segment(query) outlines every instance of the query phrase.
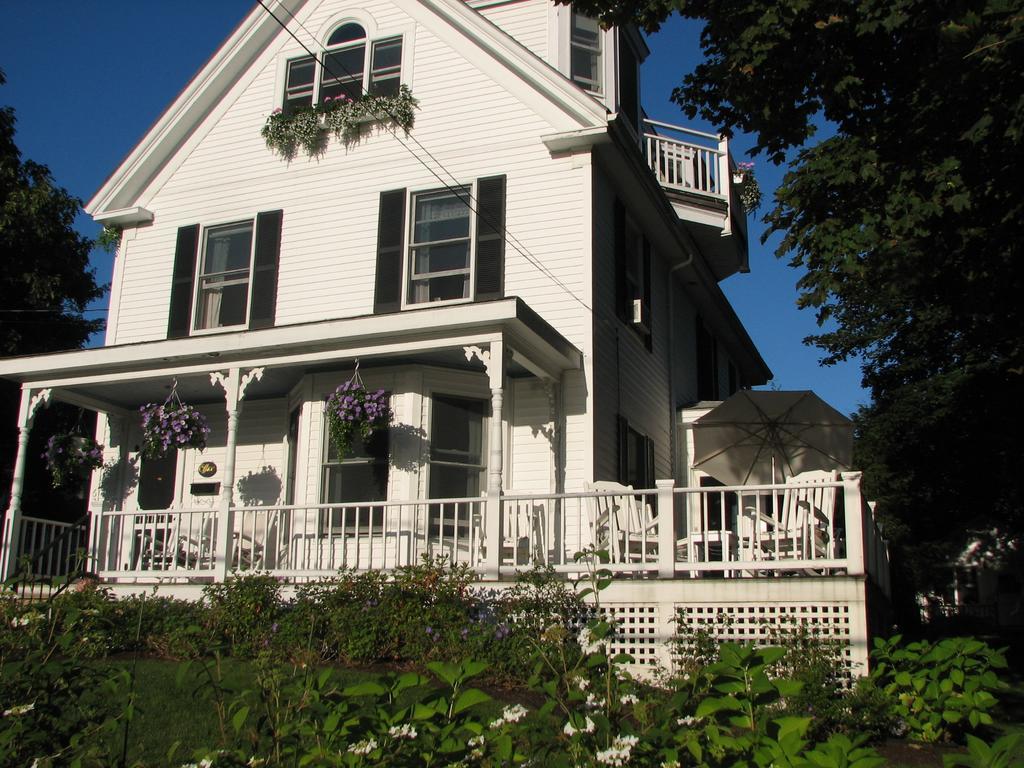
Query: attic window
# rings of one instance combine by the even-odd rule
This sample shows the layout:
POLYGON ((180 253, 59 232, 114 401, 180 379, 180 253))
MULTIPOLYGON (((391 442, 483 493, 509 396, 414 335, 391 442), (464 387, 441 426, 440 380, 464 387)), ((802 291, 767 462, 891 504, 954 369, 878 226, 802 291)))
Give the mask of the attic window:
POLYGON ((356 101, 365 95, 392 96, 398 94, 400 89, 403 39, 400 35, 369 40, 363 26, 354 22, 347 22, 336 27, 328 37, 323 51, 318 57, 306 56, 290 60, 287 64, 282 110, 286 114, 293 114, 298 108, 307 108, 339 98, 356 101))
POLYGON ((571 13, 570 30, 570 78, 588 92, 599 95, 603 93, 602 62, 602 41, 603 33, 597 20, 578 13, 574 8, 571 13))

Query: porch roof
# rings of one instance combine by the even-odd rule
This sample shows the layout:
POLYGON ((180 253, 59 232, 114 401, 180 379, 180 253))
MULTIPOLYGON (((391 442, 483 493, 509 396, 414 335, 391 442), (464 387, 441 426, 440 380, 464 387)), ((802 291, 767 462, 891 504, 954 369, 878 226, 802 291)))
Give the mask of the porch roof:
POLYGON ((462 349, 502 341, 510 352, 508 374, 557 378, 564 371, 580 367, 582 359, 580 351, 516 296, 499 300, 296 324, 256 330, 231 331, 169 340, 159 340, 47 354, 0 359, 0 376, 37 389, 52 388, 54 398, 103 411, 134 408, 140 403, 166 397, 166 384, 172 377, 179 380, 178 392, 197 402, 219 399, 209 386, 199 384, 206 374, 231 368, 266 367, 264 378, 249 389, 252 399, 285 395, 305 372, 341 367, 357 358, 391 363, 414 362, 447 366, 482 368, 480 361, 468 362, 462 349), (197 382, 193 393, 186 379, 190 376, 197 382))

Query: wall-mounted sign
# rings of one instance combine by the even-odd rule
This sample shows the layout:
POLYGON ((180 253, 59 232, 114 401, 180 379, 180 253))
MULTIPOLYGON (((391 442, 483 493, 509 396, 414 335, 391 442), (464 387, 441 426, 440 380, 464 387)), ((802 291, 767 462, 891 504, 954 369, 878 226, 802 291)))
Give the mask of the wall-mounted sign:
POLYGON ((218 482, 211 482, 209 483, 191 483, 190 488, 190 492, 192 496, 217 496, 220 492, 221 484, 218 482))
POLYGON ((200 476, 206 478, 211 477, 216 474, 218 468, 215 463, 209 461, 205 461, 200 463, 197 471, 200 476))

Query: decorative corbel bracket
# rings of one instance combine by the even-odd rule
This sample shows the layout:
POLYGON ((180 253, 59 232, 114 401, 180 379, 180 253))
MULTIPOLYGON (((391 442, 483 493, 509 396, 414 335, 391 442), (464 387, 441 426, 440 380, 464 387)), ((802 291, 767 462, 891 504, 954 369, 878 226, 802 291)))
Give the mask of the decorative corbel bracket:
POLYGON ((22 426, 27 427, 31 426, 37 413, 41 407, 48 405, 51 399, 52 388, 44 388, 36 392, 30 397, 24 417, 22 426))
POLYGON ((265 371, 265 367, 258 367, 250 370, 243 375, 238 368, 231 368, 226 375, 220 371, 210 372, 211 385, 220 387, 224 390, 228 412, 236 410, 239 404, 244 398, 246 389, 253 380, 261 380, 265 371))

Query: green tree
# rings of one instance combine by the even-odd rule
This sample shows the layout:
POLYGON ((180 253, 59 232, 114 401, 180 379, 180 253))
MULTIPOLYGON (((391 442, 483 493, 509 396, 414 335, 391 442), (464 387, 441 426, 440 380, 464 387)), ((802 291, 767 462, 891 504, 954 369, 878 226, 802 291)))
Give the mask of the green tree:
MULTIPOLYGON (((91 320, 84 317, 87 304, 103 295, 105 288, 98 285, 88 260, 93 243, 73 229, 74 220, 81 207, 80 201, 54 183, 48 167, 23 158, 15 142, 15 110, 3 106, 0 110, 0 262, 0 356, 26 355, 81 347, 92 334, 102 329, 103 320, 91 320)), ((16 421, 19 397, 17 384, 0 382, 0 502, 6 508, 16 443, 16 421)), ((47 479, 39 461, 30 461, 25 506, 38 514, 52 511, 38 507, 58 501, 46 493, 47 479)), ((33 431, 30 458, 35 459, 41 452, 47 425, 53 428, 78 418, 78 411, 51 409, 33 431)), ((0 86, 6 81, 0 70, 0 86)))
POLYGON ((826 364, 860 355, 873 403, 858 414, 859 456, 890 533, 903 544, 917 587, 928 588, 948 578, 948 564, 975 531, 992 530, 1021 537, 1024 476, 1022 384, 1024 380, 1024 270, 1020 263, 1022 136, 1024 132, 1024 3, 1020 0, 615 0, 578 0, 573 5, 610 23, 634 22, 652 32, 673 10, 702 23, 702 62, 682 80, 672 97, 688 116, 754 136, 753 152, 789 166, 765 220, 768 234, 782 233, 777 255, 804 269, 797 303, 815 310, 824 330, 806 341, 823 349, 826 364))

